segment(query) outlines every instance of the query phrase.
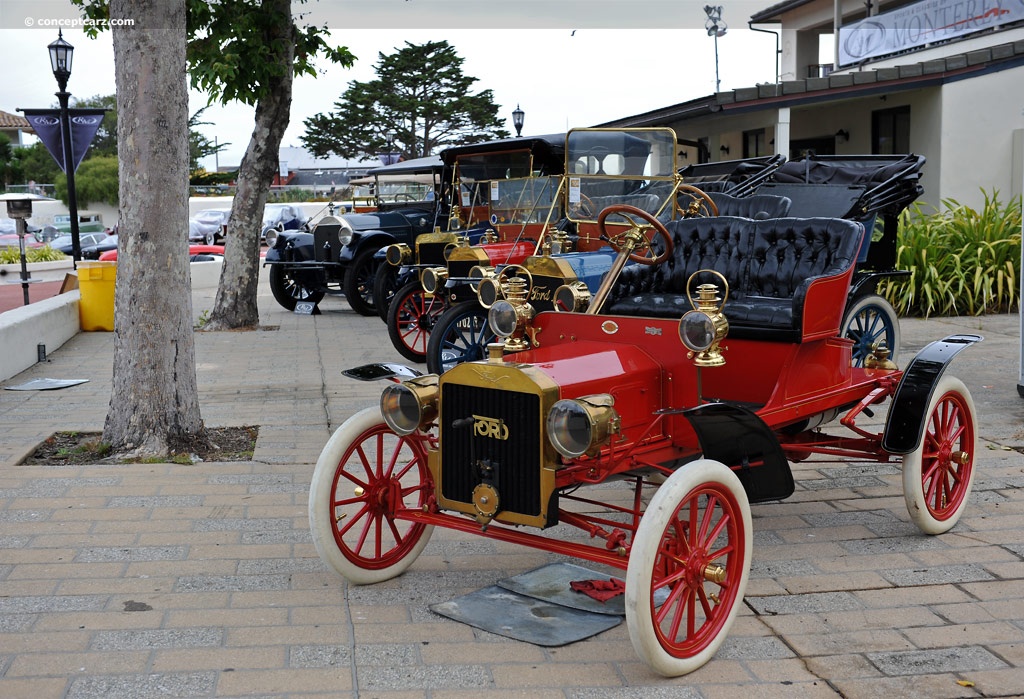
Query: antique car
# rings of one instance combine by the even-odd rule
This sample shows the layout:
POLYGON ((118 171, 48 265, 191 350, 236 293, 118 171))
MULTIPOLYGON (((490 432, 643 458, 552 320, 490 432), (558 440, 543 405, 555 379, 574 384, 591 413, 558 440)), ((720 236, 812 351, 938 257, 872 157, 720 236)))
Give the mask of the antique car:
POLYGON ((407 359, 417 362, 424 361, 432 328, 448 307, 454 297, 447 293, 435 293, 422 287, 420 277, 423 272, 499 264, 522 259, 536 251, 545 230, 557 225, 560 177, 564 164, 564 134, 519 137, 450 148, 440 153, 445 165, 443 197, 450 203, 447 232, 438 231, 418 237, 414 247, 393 244, 380 253, 387 262, 378 268, 375 295, 394 347, 407 359))
POLYGON ((316 464, 310 490, 308 519, 320 559, 353 584, 373 584, 398 576, 412 565, 437 527, 535 548, 623 570, 626 626, 635 652, 658 673, 673 677, 696 670, 714 657, 741 609, 754 551, 751 503, 785 499, 796 489, 790 463, 819 455, 879 462, 902 461, 903 491, 910 519, 926 534, 940 534, 954 527, 964 510, 973 481, 977 438, 975 407, 966 385, 945 371, 953 357, 982 338, 963 334, 933 342, 900 370, 881 346, 859 367, 852 362, 853 341, 839 334, 865 226, 840 218, 694 217, 663 222, 644 210, 621 204, 602 210, 596 222, 617 256, 585 312, 535 311, 528 279, 512 275, 488 316, 497 337, 485 358, 425 376, 396 365, 369 365, 345 372, 354 379, 389 379, 378 404, 353 415, 330 437, 316 464))
MULTIPOLYGON (((286 309, 293 311, 299 301, 318 303, 326 294, 344 295, 351 308, 362 316, 377 314, 373 298, 373 283, 378 263, 375 256, 379 249, 393 243, 411 243, 418 235, 432 231, 446 213, 436 200, 414 202, 404 201, 394 202, 378 201, 375 212, 331 215, 320 218, 309 226, 311 230, 284 231, 268 230, 268 250, 263 262, 270 267, 269 281, 275 300, 286 309)), ((406 161, 373 170, 376 175, 407 173, 440 176, 441 162, 436 156, 406 161)))
POLYGON ((498 246, 454 249, 448 257, 446 267, 424 270, 422 278, 426 292, 446 294, 448 308, 429 325, 425 363, 430 373, 440 373, 461 361, 480 359, 493 335, 487 325, 487 310, 500 295, 499 268, 518 264, 519 273, 531 279, 531 301, 536 311, 549 310, 559 301, 564 309, 581 308, 608 270, 614 254, 600 235, 596 217, 607 206, 621 204, 633 205, 666 221, 683 216, 717 215, 721 206, 729 214, 780 216, 788 209, 788 200, 771 195, 750 196, 758 184, 765 182, 784 159, 778 156, 692 166, 679 170, 677 159, 677 135, 669 128, 648 129, 572 129, 565 140, 566 174, 558 186, 561 197, 552 203, 561 210, 547 217, 548 222, 559 219, 524 257, 522 251, 498 246), (689 182, 712 186, 717 192, 709 195, 689 182))
MULTIPOLYGON (((535 245, 558 186, 558 176, 563 170, 564 134, 511 138, 449 148, 439 153, 444 165, 442 196, 447 205, 448 218, 438 230, 419 237, 414 244, 395 244, 377 253, 379 264, 374 286, 374 300, 381 317, 388 325, 392 342, 401 354, 412 361, 422 362, 430 329, 434 321, 447 306, 446 296, 425 295, 418 283, 422 270, 445 265, 452 248, 488 243, 531 240, 535 245), (399 292, 403 303, 389 318, 392 298, 399 292)), ((523 242, 523 257, 528 246, 523 242)))

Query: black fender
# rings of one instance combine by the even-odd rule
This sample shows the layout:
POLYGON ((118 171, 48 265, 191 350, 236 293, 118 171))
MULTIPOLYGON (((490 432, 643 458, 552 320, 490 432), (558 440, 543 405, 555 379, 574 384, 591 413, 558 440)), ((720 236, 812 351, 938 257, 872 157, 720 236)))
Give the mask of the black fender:
POLYGON ((356 231, 348 245, 343 246, 339 255, 339 262, 345 265, 351 264, 357 256, 366 250, 371 249, 377 251, 389 245, 400 241, 390 232, 376 230, 374 231, 356 231))
POLYGON ((893 454, 907 454, 917 449, 921 444, 927 418, 926 412, 935 386, 949 363, 957 354, 971 345, 983 340, 982 336, 965 334, 948 336, 941 340, 932 342, 920 351, 906 368, 893 396, 883 434, 881 446, 886 451, 893 454))
POLYGON ((310 233, 301 230, 293 233, 285 232, 280 235, 273 248, 268 249, 264 259, 264 264, 279 262, 303 262, 314 261, 315 257, 314 236, 310 233))
POLYGON ((878 283, 884 279, 904 277, 909 277, 911 273, 906 270, 897 270, 877 271, 857 270, 854 275, 848 297, 847 308, 851 307, 860 297, 876 293, 878 283))
POLYGON ((343 376, 363 381, 374 381, 383 379, 400 381, 424 375, 417 370, 400 364, 392 363, 371 363, 342 371, 343 376))
POLYGON ((739 478, 750 502, 785 499, 794 492, 795 485, 791 469, 775 434, 757 414, 745 407, 723 403, 708 403, 682 412, 695 431, 705 458, 716 460, 731 468, 739 478))

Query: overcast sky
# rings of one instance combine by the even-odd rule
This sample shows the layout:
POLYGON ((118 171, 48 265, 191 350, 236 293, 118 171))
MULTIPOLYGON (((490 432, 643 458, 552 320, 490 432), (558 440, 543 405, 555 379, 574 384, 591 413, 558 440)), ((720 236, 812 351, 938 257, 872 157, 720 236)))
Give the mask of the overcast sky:
MULTIPOLYGON (((704 3, 685 0, 518 0, 506 3, 460 0, 325 0, 293 5, 310 22, 331 27, 331 42, 348 47, 358 60, 351 70, 320 62, 320 76, 297 78, 284 146, 301 146, 305 118, 330 109, 352 80, 372 80, 379 53, 392 53, 396 47, 446 39, 464 59, 463 72, 478 79, 475 90, 490 89, 511 133, 511 113, 518 103, 525 113, 524 135, 560 132, 572 127, 591 125, 708 95, 715 89, 715 41, 706 33, 704 3)), ((0 98, 0 110, 17 113, 16 109, 56 106, 56 83, 51 73, 46 46, 57 37, 57 23, 78 17, 69 0, 0 0, 0 60, 6 68, 0 98)), ((723 3, 722 17, 729 30, 718 40, 719 70, 722 90, 776 81, 774 36, 748 30, 749 15, 773 3, 736 0, 723 3)), ((75 50, 68 90, 78 99, 114 93, 114 54, 109 32, 94 40, 66 24, 61 29, 75 50)), ((229 144, 217 159, 221 166, 238 164, 253 128, 253 109, 237 104, 211 107, 202 115, 210 124, 199 128, 207 138, 229 144)), ((191 92, 190 113, 206 104, 206 94, 191 92)), ((211 170, 215 163, 211 156, 205 164, 211 170)))

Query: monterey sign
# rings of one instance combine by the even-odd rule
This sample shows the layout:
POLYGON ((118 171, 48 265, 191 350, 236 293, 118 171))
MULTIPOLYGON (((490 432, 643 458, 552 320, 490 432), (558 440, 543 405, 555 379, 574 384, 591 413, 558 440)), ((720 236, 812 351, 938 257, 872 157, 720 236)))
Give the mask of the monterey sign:
POLYGON ((849 66, 865 60, 963 36, 1024 20, 1024 0, 925 0, 861 20, 839 28, 839 66, 849 66))

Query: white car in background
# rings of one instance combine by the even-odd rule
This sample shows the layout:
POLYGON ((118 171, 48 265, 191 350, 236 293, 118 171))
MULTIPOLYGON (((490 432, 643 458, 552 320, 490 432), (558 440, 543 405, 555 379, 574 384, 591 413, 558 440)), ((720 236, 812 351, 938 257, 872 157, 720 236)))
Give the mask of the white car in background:
POLYGON ((189 220, 189 241, 202 242, 208 245, 213 245, 224 238, 224 233, 230 214, 230 210, 212 209, 199 212, 189 220))

